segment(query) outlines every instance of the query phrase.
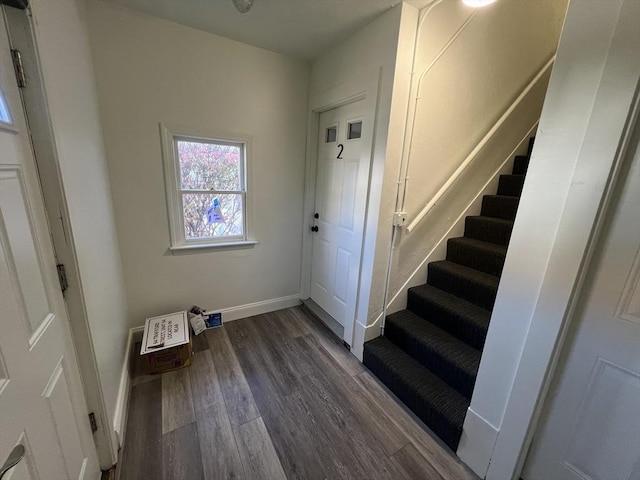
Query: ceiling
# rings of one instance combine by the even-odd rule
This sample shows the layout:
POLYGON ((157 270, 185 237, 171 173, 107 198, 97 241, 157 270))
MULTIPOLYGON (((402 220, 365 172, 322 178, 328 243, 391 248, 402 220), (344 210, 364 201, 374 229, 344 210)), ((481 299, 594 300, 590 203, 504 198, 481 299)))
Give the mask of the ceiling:
MULTIPOLYGON (((313 60, 332 47, 341 42, 401 1, 402 0, 255 0, 254 6, 248 13, 242 14, 236 10, 231 0, 103 0, 108 2, 125 6, 141 12, 266 49, 308 61, 313 60)), ((407 2, 419 8, 429 4, 431 0, 408 0, 407 2)))

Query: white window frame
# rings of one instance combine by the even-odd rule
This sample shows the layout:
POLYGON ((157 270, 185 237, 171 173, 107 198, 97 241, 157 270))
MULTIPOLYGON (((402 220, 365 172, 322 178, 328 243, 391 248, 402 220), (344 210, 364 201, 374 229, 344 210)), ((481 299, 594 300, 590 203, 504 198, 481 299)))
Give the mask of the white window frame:
POLYGON ((252 208, 249 187, 249 165, 251 161, 252 145, 252 138, 249 136, 219 132, 203 132, 195 129, 168 127, 160 123, 164 170, 170 237, 170 251, 254 245, 253 244, 257 243, 253 237, 250 220, 252 208), (211 237, 196 239, 187 239, 185 235, 182 196, 185 191, 181 188, 181 179, 179 161, 176 144, 180 140, 208 143, 242 145, 243 157, 240 168, 242 188, 236 191, 224 191, 212 190, 201 193, 222 194, 242 194, 243 224, 243 236, 211 237))

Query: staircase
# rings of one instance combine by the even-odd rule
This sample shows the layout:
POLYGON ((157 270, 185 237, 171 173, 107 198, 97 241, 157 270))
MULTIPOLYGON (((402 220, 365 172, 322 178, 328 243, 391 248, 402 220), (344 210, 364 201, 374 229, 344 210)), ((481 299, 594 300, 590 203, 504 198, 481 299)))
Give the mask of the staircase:
POLYGON ((500 175, 497 194, 483 196, 481 215, 466 217, 464 237, 448 239, 446 260, 433 262, 428 265, 427 284, 409 289, 407 309, 390 315, 386 319, 384 336, 365 343, 363 363, 453 450, 457 449, 467 409, 470 403, 486 335, 533 144, 531 138, 527 155, 515 157, 512 175, 500 175))

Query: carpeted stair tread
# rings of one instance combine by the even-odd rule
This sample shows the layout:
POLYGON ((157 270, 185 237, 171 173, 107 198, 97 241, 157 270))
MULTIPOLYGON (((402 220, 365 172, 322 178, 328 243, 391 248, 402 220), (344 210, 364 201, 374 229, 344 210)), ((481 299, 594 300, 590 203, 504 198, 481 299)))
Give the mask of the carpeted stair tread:
POLYGON ((440 378, 446 378, 448 383, 464 396, 470 399, 475 381, 480 360, 480 352, 474 348, 431 323, 408 310, 404 310, 388 316, 385 326, 385 336, 397 346, 407 353, 440 378))
POLYGON ((512 174, 517 175, 525 175, 527 171, 529 162, 529 157, 525 155, 519 155, 515 157, 512 172, 512 174))
POLYGON ((491 310, 494 304, 499 281, 499 277, 446 260, 441 261, 431 262, 428 266, 428 272, 427 283, 435 287, 457 296, 486 309, 491 310))
POLYGON ((422 420, 453 450, 457 449, 469 401, 453 388, 432 373, 418 362, 395 345, 385 337, 379 337, 364 344, 363 363, 404 403, 422 420))
POLYGON ((514 196, 519 197, 522 191, 525 177, 524 175, 500 175, 498 189, 497 194, 499 195, 514 196))
POLYGON ((491 312, 463 299, 427 284, 408 289, 407 309, 434 324, 475 348, 481 350, 484 344, 490 319, 491 312))
POLYGON ((475 239, 504 246, 507 247, 513 227, 513 221, 499 218, 482 216, 467 216, 465 220, 465 227, 464 236, 475 239))
POLYGON ((493 275, 499 276, 503 270, 507 247, 467 237, 450 238, 447 243, 447 260, 493 275))
POLYGON ((483 196, 481 214, 483 216, 514 220, 515 218, 519 202, 519 197, 508 196, 504 195, 487 195, 483 196))

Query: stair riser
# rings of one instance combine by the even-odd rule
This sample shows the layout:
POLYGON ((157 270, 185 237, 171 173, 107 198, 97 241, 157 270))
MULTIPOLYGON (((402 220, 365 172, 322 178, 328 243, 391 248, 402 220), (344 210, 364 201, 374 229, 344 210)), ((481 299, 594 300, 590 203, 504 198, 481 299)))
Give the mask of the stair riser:
POLYGON ((474 246, 458 243, 453 239, 449 239, 447 247, 447 254, 446 259, 459 264, 463 265, 497 276, 501 275, 505 259, 505 255, 488 252, 474 246))
POLYGON ((519 199, 518 197, 509 197, 487 196, 483 196, 481 215, 484 216, 499 218, 510 220, 514 220, 516 215, 519 199))
POLYGON ((455 365, 425 345, 421 343, 404 330, 397 327, 394 323, 388 322, 385 328, 385 336, 404 351, 454 388, 464 396, 470 399, 472 394, 477 372, 471 374, 460 369, 455 365))
POLYGON ((495 300, 497 289, 492 286, 479 283, 462 276, 452 274, 449 272, 438 268, 437 264, 431 263, 428 267, 428 284, 464 299, 479 306, 488 310, 492 310, 495 300))
POLYGON ((520 155, 515 157, 513 167, 512 174, 517 175, 525 175, 527 171, 529 162, 529 157, 520 155))
POLYGON ((528 144, 527 157, 530 158, 531 156, 535 141, 535 137, 531 137, 529 140, 528 144))
POLYGON ((500 245, 507 246, 512 232, 513 224, 511 223, 504 223, 496 224, 495 222, 491 222, 482 217, 466 217, 465 222, 465 230, 464 235, 467 237, 500 245))
POLYGON ((427 320, 475 348, 481 351, 483 347, 486 335, 486 329, 481 328, 463 316, 455 315, 438 305, 420 297, 414 294, 409 289, 407 309, 427 320))
POLYGON ((524 175, 501 175, 499 181, 499 185, 497 193, 499 195, 516 196, 520 196, 522 192, 524 181, 524 175))
POLYGON ((365 343, 363 358, 364 365, 383 383, 437 435, 454 451, 456 451, 462 431, 462 429, 450 423, 418 395, 415 388, 401 380, 398 376, 374 355, 369 352, 365 343))

